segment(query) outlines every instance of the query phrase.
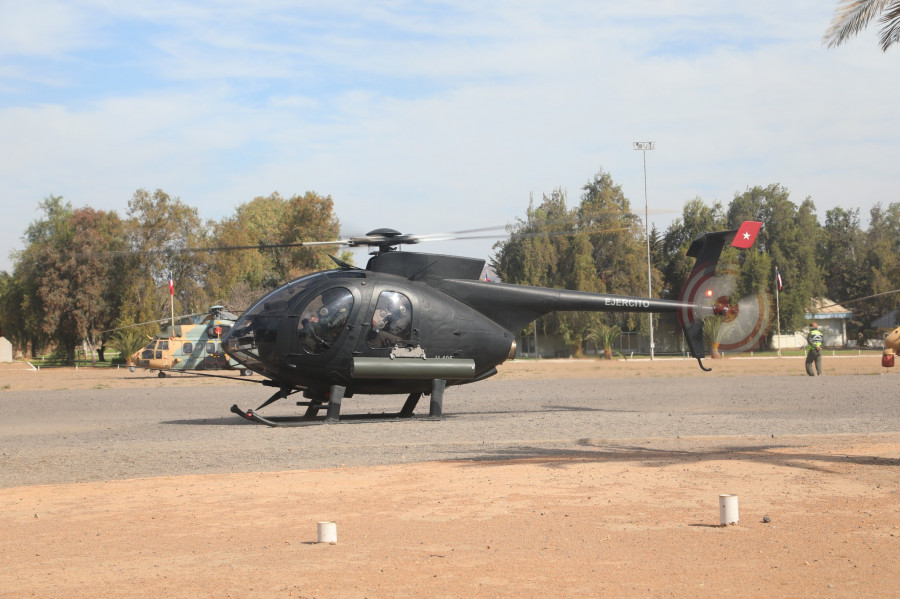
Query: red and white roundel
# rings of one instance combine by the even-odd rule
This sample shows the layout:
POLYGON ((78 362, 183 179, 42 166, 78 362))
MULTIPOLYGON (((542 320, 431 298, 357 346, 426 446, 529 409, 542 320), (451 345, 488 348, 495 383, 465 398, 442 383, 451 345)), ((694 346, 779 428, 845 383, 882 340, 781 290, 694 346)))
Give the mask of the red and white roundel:
POLYGON ((732 297, 736 287, 737 276, 734 271, 716 272, 714 266, 696 270, 686 282, 680 295, 680 300, 690 305, 681 308, 677 314, 682 327, 701 321, 707 316, 714 315, 723 316, 723 323, 720 329, 719 352, 742 352, 757 349, 763 341, 768 330, 771 314, 770 302, 765 294, 759 293, 738 299, 732 297))

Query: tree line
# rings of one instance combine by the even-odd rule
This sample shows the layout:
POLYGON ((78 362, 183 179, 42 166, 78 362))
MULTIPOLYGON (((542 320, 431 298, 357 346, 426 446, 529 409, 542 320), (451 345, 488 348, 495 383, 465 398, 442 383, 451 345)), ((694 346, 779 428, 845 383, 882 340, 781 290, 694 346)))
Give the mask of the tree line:
POLYGON ((121 328, 163 318, 170 314, 169 280, 173 282, 175 312, 180 315, 201 313, 220 303, 239 311, 246 308, 253 299, 283 282, 332 264, 324 249, 302 247, 243 251, 220 250, 227 246, 268 245, 338 238, 340 228, 331 197, 310 192, 285 198, 276 193, 254 199, 237 207, 232 215, 219 221, 203 221, 195 208, 159 189, 152 193, 141 188, 129 199, 126 216, 89 207, 75 208, 58 196, 47 197, 39 204, 42 215, 27 228, 24 235, 25 248, 13 254, 13 271, 0 271, 0 325, 4 334, 19 348, 35 355, 50 348, 69 363, 74 361, 77 346, 85 342, 94 346, 109 338, 124 351, 136 350, 159 326, 151 323, 139 328, 121 328))
MULTIPOLYGON (((232 252, 226 248, 338 239, 340 228, 332 198, 311 192, 284 198, 277 193, 252 199, 220 221, 203 220, 196 209, 161 190, 137 190, 129 201, 125 215, 89 207, 75 208, 56 195, 40 202, 41 215, 23 233, 24 249, 13 254, 13 272, 0 271, 0 327, 19 349, 35 354, 51 349, 71 363, 78 345, 112 339, 126 350, 135 349, 158 325, 128 330, 120 328, 169 316, 169 279, 173 280, 175 312, 179 314, 201 314, 217 303, 239 312, 265 292, 306 273, 332 267, 328 249, 317 247, 272 248, 232 252)), ((505 282, 639 296, 646 295, 649 274, 654 297, 676 298, 694 262, 684 254, 693 238, 705 232, 735 228, 744 220, 758 220, 765 224, 752 250, 725 254, 739 272, 739 294, 775 293, 774 268, 779 267, 784 283, 780 296, 781 331, 800 330, 812 298, 827 297, 839 303, 896 290, 900 281, 900 202, 871 208, 867 229, 862 228, 858 209, 831 209, 820 224, 811 198, 794 204, 787 189, 777 184, 753 187, 736 195, 727 206, 697 198, 685 202, 681 215, 662 233, 654 227, 649 233, 651 264, 648 270, 644 223, 609 173, 601 170, 583 186, 579 201, 570 208, 566 192, 560 188, 529 202, 525 215, 508 227, 508 238, 495 244, 491 264, 505 282)), ((545 316, 534 325, 543 333, 559 333, 575 348, 621 329, 647 333, 648 317, 631 314, 562 313, 545 316)), ((888 294, 852 305, 857 328, 900 305, 898 294, 888 294)), ((345 252, 340 258, 352 263, 352 256, 345 252)))
MULTIPOLYGON (((760 293, 775 297, 775 267, 781 274, 783 286, 779 293, 781 332, 788 333, 802 329, 813 298, 827 298, 837 303, 850 302, 854 315, 852 326, 870 336, 869 322, 900 305, 900 294, 890 293, 900 288, 900 203, 877 204, 870 210, 868 228, 861 227, 859 209, 836 208, 826 211, 824 224, 820 223, 811 197, 795 204, 783 185, 754 186, 736 194, 727 206, 697 197, 684 203, 681 214, 663 233, 654 227, 649 234, 651 264, 648 270, 645 225, 610 174, 602 170, 583 186, 579 200, 570 207, 566 192, 560 188, 544 195, 538 204, 532 199, 524 217, 508 227, 509 239, 496 244, 492 265, 504 282, 638 296, 647 294, 649 273, 654 297, 676 299, 694 263, 685 253, 693 238, 705 232, 734 229, 747 219, 764 223, 753 249, 745 252, 724 251, 722 261, 737 271, 738 297, 760 293)), ((560 334, 577 354, 586 340, 596 341, 616 330, 648 333, 649 317, 632 314, 559 313, 547 315, 531 326, 546 334, 560 334)), ((775 321, 769 330, 777 330, 775 321)))

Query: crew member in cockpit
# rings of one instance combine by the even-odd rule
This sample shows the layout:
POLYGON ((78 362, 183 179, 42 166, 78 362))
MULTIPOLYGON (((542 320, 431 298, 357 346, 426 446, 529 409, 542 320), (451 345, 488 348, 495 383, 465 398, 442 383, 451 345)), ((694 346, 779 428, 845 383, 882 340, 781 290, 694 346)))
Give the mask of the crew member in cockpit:
POLYGON ((310 353, 317 353, 321 343, 323 343, 321 336, 321 329, 319 323, 319 318, 315 313, 301 320, 301 328, 299 332, 300 342, 304 349, 310 353))

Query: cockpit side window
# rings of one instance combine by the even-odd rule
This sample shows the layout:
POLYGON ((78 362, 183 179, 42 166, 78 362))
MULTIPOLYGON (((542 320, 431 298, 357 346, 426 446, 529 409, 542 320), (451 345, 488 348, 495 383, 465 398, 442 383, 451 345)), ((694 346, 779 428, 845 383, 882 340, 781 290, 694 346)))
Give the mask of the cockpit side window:
POLYGON ((410 299, 402 293, 391 291, 384 291, 378 298, 372 320, 372 326, 367 336, 367 342, 370 347, 375 348, 392 347, 409 340, 411 335, 412 317, 410 299))
POLYGON ((330 289, 316 297, 305 306, 301 312, 298 325, 298 335, 301 347, 309 354, 320 354, 326 352, 338 338, 345 327, 353 306, 353 297, 350 291, 344 288, 339 287, 330 289))

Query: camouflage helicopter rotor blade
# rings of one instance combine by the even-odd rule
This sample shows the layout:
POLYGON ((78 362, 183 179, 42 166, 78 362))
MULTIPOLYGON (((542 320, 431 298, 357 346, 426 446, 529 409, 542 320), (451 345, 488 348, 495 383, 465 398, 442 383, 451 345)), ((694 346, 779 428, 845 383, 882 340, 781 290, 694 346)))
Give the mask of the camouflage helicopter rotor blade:
MULTIPOLYGON (((101 333, 108 333, 126 329, 165 322, 169 322, 173 319, 170 317, 159 319, 137 323, 116 328, 99 331, 101 333)), ((175 316, 174 319, 177 320, 208 314, 208 312, 198 312, 200 313, 195 313, 175 316)))

